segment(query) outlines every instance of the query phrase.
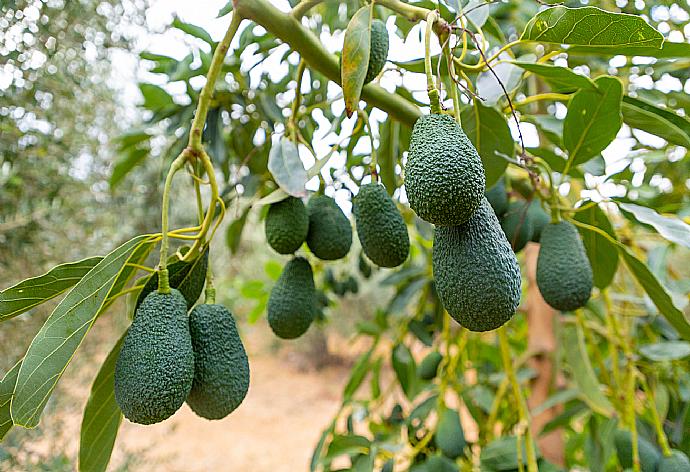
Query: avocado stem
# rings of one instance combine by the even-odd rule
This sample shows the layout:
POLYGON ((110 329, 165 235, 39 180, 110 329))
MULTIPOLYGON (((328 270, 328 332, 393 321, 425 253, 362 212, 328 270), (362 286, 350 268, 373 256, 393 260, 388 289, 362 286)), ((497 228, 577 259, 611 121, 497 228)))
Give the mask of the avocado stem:
POLYGON ((425 71, 427 78, 427 89, 430 102, 431 113, 440 114, 442 111, 440 103, 439 92, 435 84, 431 62, 430 47, 431 39, 431 35, 434 23, 438 20, 438 15, 436 11, 430 11, 426 17, 425 46, 425 71))
POLYGON ((358 109, 358 114, 359 114, 367 129, 369 135, 371 148, 371 156, 370 171, 372 179, 374 183, 378 182, 377 161, 377 154, 375 146, 373 130, 370 123, 368 114, 365 109, 358 109))

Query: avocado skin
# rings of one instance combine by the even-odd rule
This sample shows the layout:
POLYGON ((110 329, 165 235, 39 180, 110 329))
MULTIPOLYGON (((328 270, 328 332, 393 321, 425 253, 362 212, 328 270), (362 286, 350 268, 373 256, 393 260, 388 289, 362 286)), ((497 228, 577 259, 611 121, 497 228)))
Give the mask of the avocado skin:
POLYGON ((187 316, 187 304, 182 294, 174 288, 169 294, 163 294, 155 291, 147 296, 136 311, 136 315, 126 335, 116 363, 115 376, 115 399, 126 418, 135 423, 144 424, 152 424, 160 422, 173 415, 183 404, 191 389, 194 376, 194 358, 187 316))
POLYGON ((268 304, 268 321, 271 328, 278 337, 285 339, 293 339, 302 335, 307 331, 315 316, 316 300, 316 294, 312 270, 308 261, 301 257, 296 257, 287 263, 270 294, 268 304))
POLYGON ((529 217, 528 206, 526 202, 519 200, 510 202, 507 210, 500 220, 500 224, 503 231, 514 252, 517 253, 521 251, 532 238, 533 228, 529 217))
POLYGON ((435 442, 437 446, 445 456, 451 459, 456 459, 464 454, 464 449, 466 445, 463 431, 458 412, 452 409, 445 409, 441 414, 437 428, 435 442))
POLYGON ((371 23, 370 53, 369 62, 364 84, 368 83, 375 79, 384 67, 387 60, 389 45, 389 39, 387 30, 384 22, 375 18, 371 23))
MULTIPOLYGON (((638 451, 641 469, 642 472, 655 472, 660 459, 660 455, 657 449, 648 441, 644 438, 638 436, 638 451)), ((617 430, 614 436, 614 442, 620 464, 624 468, 633 468, 632 455, 632 437, 630 432, 625 430, 617 430)))
POLYGON ((193 385, 187 400, 188 405, 198 416, 211 420, 222 419, 237 408, 245 398, 249 387, 250 373, 247 355, 232 315, 224 306, 216 304, 203 304, 195 306, 189 317, 189 325, 194 354, 195 364, 193 385))
POLYGON ((353 200, 353 208, 358 236, 364 252, 371 261, 382 267, 395 267, 401 265, 407 258, 409 254, 410 244, 407 228, 401 214, 395 204, 386 191, 385 186, 375 183, 370 183, 360 187, 359 192, 353 200))
POLYGON ((542 207, 539 200, 535 199, 530 202, 527 212, 527 216, 532 228, 532 233, 530 241, 538 243, 541 238, 541 234, 543 230, 551 221, 551 217, 542 207))
POLYGON ((537 261, 536 276, 537 285, 545 301, 554 308, 561 311, 571 311, 584 306, 590 298, 593 285, 593 275, 590 263, 576 227, 568 221, 562 221, 558 223, 550 223, 543 229, 540 241, 541 245, 537 261))
POLYGON ((304 203, 298 198, 291 196, 281 201, 270 205, 265 222, 265 230, 266 238, 269 244, 274 250, 280 254, 291 254, 298 250, 306 239, 309 227, 309 217, 304 203))
POLYGON ((485 192, 485 196, 493 208, 496 215, 500 218, 508 209, 508 197, 505 186, 505 182, 503 178, 500 178, 492 187, 485 192))
POLYGON ((405 168, 404 182, 410 206, 420 218, 436 225, 447 226, 459 225, 467 222, 479 207, 484 196, 485 186, 485 175, 480 157, 462 129, 450 115, 431 114, 419 118, 414 125, 411 137, 408 159, 405 168))
POLYGON ((437 351, 433 351, 423 358, 417 368, 417 374, 420 379, 425 380, 431 380, 436 377, 439 365, 442 359, 442 355, 437 351))
POLYGON ((352 228, 349 221, 333 198, 321 195, 311 197, 307 206, 309 218, 309 228, 306 240, 308 246, 315 256, 323 260, 336 260, 344 257, 349 251, 352 241, 352 228))
POLYGON ((657 472, 686 472, 690 471, 690 461, 685 453, 678 450, 673 450, 671 456, 666 457, 662 457, 658 465, 657 472))
POLYGON ((471 331, 487 331, 495 329, 507 322, 514 315, 520 300, 521 290, 520 268, 515 255, 502 232, 497 219, 488 201, 484 198, 477 212, 465 225, 436 228, 432 258, 434 279, 437 292, 448 313, 460 324, 471 331))

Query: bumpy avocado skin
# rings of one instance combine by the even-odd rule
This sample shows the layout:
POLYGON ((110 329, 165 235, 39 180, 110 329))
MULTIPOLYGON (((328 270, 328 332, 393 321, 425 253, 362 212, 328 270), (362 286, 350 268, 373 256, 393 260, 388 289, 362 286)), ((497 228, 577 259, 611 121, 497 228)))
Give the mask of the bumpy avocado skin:
POLYGON ((315 316, 316 300, 316 294, 312 269, 307 260, 301 257, 297 257, 287 263, 270 294, 268 304, 268 321, 271 328, 278 337, 285 339, 293 339, 302 335, 307 331, 315 316))
POLYGON ((496 215, 500 218, 508 209, 508 197, 505 186, 505 182, 502 177, 498 182, 485 192, 485 196, 493 208, 496 215))
POLYGON ((667 457, 662 457, 658 465, 657 472, 686 472, 690 471, 690 461, 685 453, 677 450, 673 450, 671 455, 667 457))
POLYGON ((309 217, 309 228, 306 240, 308 246, 315 256, 323 260, 337 260, 347 255, 352 243, 352 228, 349 221, 333 198, 321 195, 310 198, 307 208, 309 217))
POLYGON ((450 458, 455 459, 463 455, 466 444, 463 431, 458 412, 452 409, 447 409, 441 413, 437 429, 435 439, 436 444, 445 456, 450 458))
POLYGON ((521 290, 520 269, 516 257, 500 227, 497 218, 485 197, 477 212, 465 225, 436 228, 432 258, 434 279, 437 292, 448 313, 461 325, 472 331, 486 331, 496 329, 505 323, 514 315, 520 300, 521 290))
POLYGON ((537 284, 544 299, 549 305, 558 310, 565 311, 572 311, 585 305, 590 298, 593 285, 593 276, 591 266, 578 232, 576 228, 572 223, 565 221, 557 223, 550 223, 543 230, 540 240, 541 246, 537 262, 536 277, 537 284))
POLYGON ((408 159, 405 169, 404 183, 410 205, 420 218, 436 225, 445 226, 459 225, 468 221, 477 210, 484 196, 485 186, 485 175, 481 160, 476 150, 459 125, 450 115, 431 114, 419 118, 414 126, 411 137, 408 159))
POLYGON ((528 209, 528 219, 532 227, 532 234, 530 240, 533 242, 540 242, 542 230, 550 223, 551 219, 549 215, 542 207, 539 200, 534 199, 530 203, 528 209))
POLYGON ((386 62, 389 48, 389 39, 387 30, 384 22, 375 18, 371 24, 370 57, 367 72, 364 83, 367 84, 376 78, 383 68, 386 62))
POLYGON ((298 250, 306 239, 309 227, 309 217, 304 203, 298 198, 290 196, 282 201, 272 204, 268 211, 265 222, 265 230, 266 238, 269 244, 274 250, 280 254, 291 254, 298 250))
POLYGON ((150 424, 161 422, 175 413, 182 405, 190 392, 194 376, 194 358, 187 316, 187 307, 185 299, 179 291, 173 288, 169 294, 162 294, 155 291, 147 296, 137 310, 134 320, 129 328, 116 363, 115 376, 115 398, 125 417, 134 423, 150 424))
POLYGON ((386 191, 384 186, 376 183, 361 185, 359 192, 353 201, 353 208, 358 236, 364 252, 371 261, 382 267, 395 267, 401 265, 407 258, 409 254, 410 244, 407 228, 401 214, 395 204, 386 191))
POLYGON ((224 306, 216 304, 202 304, 195 307, 189 316, 189 325, 194 354, 195 364, 193 385, 187 400, 188 405, 198 416, 211 420, 222 419, 236 409, 243 401, 249 389, 250 373, 247 355, 232 315, 224 306))
POLYGON ((523 249, 532 237, 533 229, 528 209, 528 204, 522 200, 510 202, 507 210, 500 220, 501 227, 507 239, 516 254, 523 249))
MULTIPOLYGON (((617 430, 614 437, 614 442, 620 464, 624 468, 633 468, 632 453, 632 437, 630 431, 621 430, 617 430)), ((638 452, 640 460, 641 472, 655 472, 660 459, 660 455, 657 449, 648 441, 642 437, 638 437, 638 452)))

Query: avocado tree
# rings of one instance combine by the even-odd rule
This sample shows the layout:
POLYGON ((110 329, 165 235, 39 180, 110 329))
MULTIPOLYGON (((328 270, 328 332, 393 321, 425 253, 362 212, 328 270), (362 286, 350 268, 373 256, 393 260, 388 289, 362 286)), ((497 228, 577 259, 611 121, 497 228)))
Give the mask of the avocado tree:
POLYGON ((92 325, 122 296, 130 299, 132 323, 100 368, 83 415, 79 470, 106 470, 122 417, 145 425, 170 418, 185 400, 203 418, 218 419, 232 412, 246 396, 249 377, 246 355, 231 313, 216 303, 212 263, 218 228, 231 207, 236 217, 227 226, 225 242, 236 251, 251 213, 265 216, 267 249, 284 255, 285 267, 270 291, 259 296, 252 320, 264 316, 278 338, 297 339, 314 323, 327 324, 334 297, 357 289, 357 279, 392 289, 393 298, 378 306, 374 316, 352 327, 370 346, 355 362, 338 411, 315 446, 310 470, 558 470, 562 467, 586 467, 592 470, 686 470, 690 448, 690 425, 688 289, 688 176, 690 123, 687 119, 690 47, 686 38, 689 13, 677 4, 646 7, 643 2, 573 8, 536 2, 368 1, 302 0, 283 10, 267 0, 233 0, 218 14, 230 24, 220 43, 199 27, 175 19, 173 26, 196 38, 200 45, 181 61, 149 52, 141 55, 166 81, 183 83, 187 100, 178 100, 157 84, 139 84, 150 119, 124 137, 111 184, 122 182, 143 163, 151 146, 164 141, 169 170, 163 187, 160 233, 136 235, 105 256, 65 264, 0 292, 0 320, 7 320, 67 291, 25 353, 0 383, 0 435, 14 426, 34 428, 53 390, 92 325), (169 221, 174 175, 185 173, 198 209, 185 226, 173 229, 169 221), (420 36, 424 49, 417 60, 388 62, 392 47, 420 36), (545 374, 532 366, 546 355, 555 369, 542 402, 529 401, 545 374), (532 349, 530 332, 545 333, 557 340, 553 352, 532 349), (522 316, 537 305, 561 312, 545 330, 538 316, 522 316), (561 450, 539 447, 545 434, 557 431, 561 438, 561 450), (357 268, 358 275, 338 280, 333 264, 357 268), (345 200, 351 201, 357 238, 353 234, 345 200), (201 91, 193 86, 200 75, 206 78, 201 91), (280 64, 282 74, 262 64, 280 64), (545 423, 532 419, 551 411, 545 423), (343 37, 338 58, 334 42, 343 37))

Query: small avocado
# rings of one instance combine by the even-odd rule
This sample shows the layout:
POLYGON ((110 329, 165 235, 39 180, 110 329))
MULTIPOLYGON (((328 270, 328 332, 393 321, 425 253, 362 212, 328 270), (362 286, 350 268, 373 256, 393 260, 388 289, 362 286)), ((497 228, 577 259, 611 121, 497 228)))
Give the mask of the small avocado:
MULTIPOLYGON (((633 468, 632 437, 631 432, 624 430, 617 430, 614 436, 614 442, 619 462, 623 468, 633 468)), ((642 472, 653 472, 657 471, 657 465, 660 460, 660 455, 655 446, 643 437, 638 436, 638 453, 642 472)))
POLYGON ((371 21, 371 28, 370 51, 369 63, 364 83, 364 85, 374 80, 379 74, 385 65, 388 56, 389 46, 389 38, 385 23, 377 18, 371 21))
POLYGON ((466 443, 463 430, 458 412, 453 409, 445 409, 440 415, 439 421, 437 427, 435 441, 437 446, 445 456, 451 459, 456 459, 464 454, 466 443))
POLYGON ((532 234, 530 240, 537 243, 540 242, 541 234, 544 228, 550 223, 551 219, 550 215, 542 208, 540 200, 534 198, 529 204, 527 212, 527 216, 532 228, 532 234))
POLYGON ((265 230, 266 238, 269 244, 274 250, 280 254, 294 254, 304 242, 307 236, 309 227, 309 217, 305 206, 301 199, 291 196, 283 200, 270 205, 265 222, 265 230))
POLYGON ((686 472, 690 471, 690 461, 685 453, 678 450, 673 450, 670 456, 662 457, 658 465, 657 472, 686 472))
POLYGON ((508 209, 508 196, 506 191, 504 178, 500 178, 497 183, 485 192, 485 195, 495 212, 497 217, 501 218, 508 209))
POLYGON ((401 265, 407 258, 409 254, 410 244, 407 228, 401 214, 395 204, 386 191, 385 186, 375 183, 361 185, 358 195, 353 199, 353 208, 358 236, 364 252, 371 261, 382 267, 395 267, 401 265))
POLYGON ((315 256, 323 260, 337 260, 346 256, 352 244, 352 228, 348 219, 333 198, 323 195, 311 197, 307 207, 309 218, 309 227, 306 240, 309 248, 315 256))
POLYGON ((269 324, 276 336, 285 339, 293 339, 301 336, 306 332, 314 319, 316 310, 316 293, 311 266, 304 257, 296 257, 287 263, 270 294, 267 307, 269 324))
POLYGON ((458 123, 450 115, 432 114, 420 117, 415 123, 411 136, 408 159, 405 168, 404 180, 407 196, 411 207, 421 219, 438 226, 450 226, 464 224, 472 217, 479 207, 484 196, 485 186, 485 175, 481 160, 476 150, 458 123))
POLYGON ((515 253, 520 252, 532 238, 533 230, 528 210, 530 206, 525 202, 521 200, 510 202, 507 210, 500 220, 501 227, 506 237, 515 253))

